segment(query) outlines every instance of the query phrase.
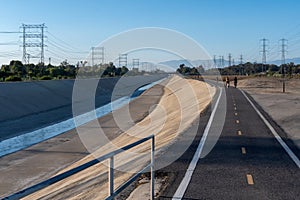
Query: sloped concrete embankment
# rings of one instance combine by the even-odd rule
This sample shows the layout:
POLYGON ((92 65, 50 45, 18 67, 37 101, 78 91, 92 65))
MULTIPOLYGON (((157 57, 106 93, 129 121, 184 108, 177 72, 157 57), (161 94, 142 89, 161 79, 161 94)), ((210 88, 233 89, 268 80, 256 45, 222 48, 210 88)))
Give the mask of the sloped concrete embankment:
MULTIPOLYGON (((0 141, 43 127, 53 124, 72 117, 72 93, 75 80, 59 80, 55 81, 43 81, 27 82, 5 83, 0 83, 0 102, 1 106, 0 125, 0 141)), ((161 75, 124 77, 120 78, 106 78, 100 79, 98 86, 95 92, 95 106, 99 107, 108 103, 112 100, 112 93, 116 85, 118 85, 118 91, 123 91, 115 96, 115 98, 131 95, 137 88, 161 79, 168 75, 159 74, 161 75)), ((80 80, 84 84, 89 85, 89 81, 94 83, 95 79, 91 80, 80 80)))

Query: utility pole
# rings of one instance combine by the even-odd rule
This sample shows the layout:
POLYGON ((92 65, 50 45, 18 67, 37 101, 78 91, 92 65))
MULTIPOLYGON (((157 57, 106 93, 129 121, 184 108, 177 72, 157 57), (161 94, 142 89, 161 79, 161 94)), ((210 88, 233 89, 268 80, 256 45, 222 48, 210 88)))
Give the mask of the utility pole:
POLYGON ((231 53, 229 53, 228 58, 229 65, 228 65, 230 68, 231 64, 231 57, 232 59, 231 53))
POLYGON ((49 65, 51 65, 51 57, 49 57, 49 65))
POLYGON ((262 72, 266 71, 265 70, 266 60, 267 48, 267 44, 268 40, 264 38, 260 40, 261 44, 262 51, 261 49, 262 57, 262 72))
MULTIPOLYGON (((23 51, 23 61, 24 63, 28 63, 30 58, 26 56, 30 55, 27 52, 28 48, 40 48, 40 63, 43 64, 44 64, 44 47, 46 47, 45 43, 44 45, 44 40, 46 37, 44 34, 44 29, 47 28, 44 23, 42 24, 22 24, 22 26, 20 27, 22 30, 22 34, 21 38, 23 39, 23 45, 22 43, 23 51)), ((35 57, 37 56, 32 56, 35 57)))
POLYGON ((287 40, 283 38, 283 39, 280 40, 281 44, 281 62, 283 81, 283 92, 284 94, 286 89, 285 86, 285 80, 286 82, 285 77, 286 70, 285 67, 285 55, 287 51, 286 49, 287 47, 287 40))

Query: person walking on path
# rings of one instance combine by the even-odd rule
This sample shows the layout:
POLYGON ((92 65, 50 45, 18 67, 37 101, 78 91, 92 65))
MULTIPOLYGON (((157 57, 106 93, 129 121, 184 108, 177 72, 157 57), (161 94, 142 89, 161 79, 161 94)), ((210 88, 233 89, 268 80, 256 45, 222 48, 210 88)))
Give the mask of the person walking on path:
POLYGON ((235 77, 234 80, 234 87, 237 88, 237 77, 235 77))
POLYGON ((230 84, 230 80, 228 76, 226 78, 226 87, 229 88, 230 84))

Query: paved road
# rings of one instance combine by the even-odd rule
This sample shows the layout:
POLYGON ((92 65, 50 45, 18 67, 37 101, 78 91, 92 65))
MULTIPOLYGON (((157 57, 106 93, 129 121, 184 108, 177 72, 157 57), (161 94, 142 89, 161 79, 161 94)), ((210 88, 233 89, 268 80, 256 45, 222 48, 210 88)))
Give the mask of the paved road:
MULTIPOLYGON (((183 194, 182 199, 299 199, 300 195, 300 169, 284 149, 239 89, 231 88, 226 90, 227 109, 224 128, 216 145, 213 149, 206 157, 199 159, 194 170, 188 172, 193 172, 190 181, 186 182, 181 180, 186 179, 186 171, 201 140, 208 118, 211 113, 210 111, 202 118, 197 137, 195 139, 193 144, 179 160, 171 165, 159 171, 170 175, 170 184, 159 199, 181 199, 173 194, 178 194, 178 190, 183 190, 183 194)), ((297 160, 300 156, 300 151, 287 138, 285 133, 255 104, 255 105, 274 128, 295 155, 297 160)))

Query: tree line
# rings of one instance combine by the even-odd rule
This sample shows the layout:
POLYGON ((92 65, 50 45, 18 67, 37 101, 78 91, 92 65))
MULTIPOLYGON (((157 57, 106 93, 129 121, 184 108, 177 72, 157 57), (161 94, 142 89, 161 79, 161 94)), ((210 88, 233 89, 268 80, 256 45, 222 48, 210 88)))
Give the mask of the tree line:
MULTIPOLYGON (((126 76, 137 75, 141 75, 150 72, 140 71, 137 67, 130 70, 125 66, 117 67, 111 62, 107 64, 102 64, 95 66, 83 66, 81 67, 69 64, 66 60, 59 65, 58 66, 38 64, 24 64, 20 61, 16 60, 12 60, 8 65, 2 65, 0 71, 0 81, 20 81, 43 80, 47 80, 70 79, 75 79, 78 75, 79 78, 106 77, 116 77, 126 75, 126 76)), ((151 73, 160 73, 163 71, 157 70, 151 73)))
POLYGON ((70 65, 69 63, 65 61, 63 62, 58 66, 38 64, 26 64, 24 65, 21 61, 15 60, 11 60, 13 61, 10 61, 9 65, 2 65, 0 71, 0 80, 3 81, 15 81, 38 80, 45 80, 60 79, 64 79, 75 78, 78 70, 74 65, 70 65))
MULTIPOLYGON (((273 64, 269 64, 253 63, 247 62, 247 63, 236 65, 226 67, 222 68, 217 68, 218 72, 222 75, 255 75, 259 74, 269 76, 280 76, 283 74, 285 74, 289 76, 296 75, 300 74, 300 64, 289 63, 278 66, 273 64)), ((212 68, 205 70, 203 66, 195 67, 190 67, 186 66, 182 63, 177 70, 178 73, 185 75, 192 75, 207 74, 207 75, 211 74, 215 74, 215 70, 217 69, 212 68)))

